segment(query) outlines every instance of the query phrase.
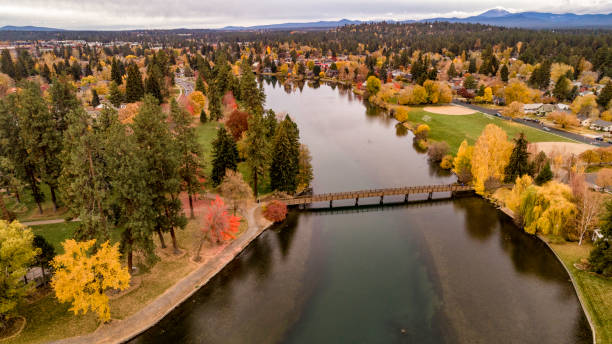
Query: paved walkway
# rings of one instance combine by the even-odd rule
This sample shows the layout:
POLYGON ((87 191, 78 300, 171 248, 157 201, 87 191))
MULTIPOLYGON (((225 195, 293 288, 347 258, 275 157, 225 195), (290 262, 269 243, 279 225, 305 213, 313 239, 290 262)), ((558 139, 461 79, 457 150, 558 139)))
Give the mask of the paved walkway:
POLYGON ((266 229, 266 226, 258 226, 255 215, 258 205, 254 205, 247 210, 248 228, 243 234, 223 249, 219 254, 202 265, 171 287, 149 304, 136 313, 122 320, 114 320, 110 325, 104 326, 92 333, 80 336, 60 340, 52 343, 72 344, 77 343, 89 344, 96 343, 121 343, 129 340, 156 324, 166 315, 196 292, 229 263, 266 229))
MULTIPOLYGON (((67 221, 64 219, 50 219, 48 220, 41 220, 25 222, 20 222, 24 225, 27 226, 31 226, 44 225, 62 223, 67 221)), ((81 221, 78 219, 73 219, 69 221, 72 222, 81 221)))

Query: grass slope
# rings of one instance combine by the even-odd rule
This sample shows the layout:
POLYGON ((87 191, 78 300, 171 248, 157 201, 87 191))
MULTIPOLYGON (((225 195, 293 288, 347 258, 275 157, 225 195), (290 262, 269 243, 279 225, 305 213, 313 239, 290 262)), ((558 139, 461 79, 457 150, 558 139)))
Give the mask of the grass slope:
POLYGON ((573 276, 582 299, 592 319, 596 329, 597 343, 612 343, 612 279, 603 277, 590 272, 580 270, 575 267, 573 263, 578 263, 583 258, 588 258, 592 246, 587 244, 580 246, 576 243, 569 243, 555 244, 551 243, 550 246, 556 252, 573 276))
POLYGON ((409 122, 420 124, 423 123, 428 125, 431 130, 429 137, 433 140, 438 141, 446 141, 449 145, 452 153, 455 154, 463 140, 467 139, 469 144, 473 145, 487 124, 495 124, 507 132, 509 140, 515 137, 521 132, 524 132, 529 142, 572 142, 572 141, 559 136, 536 129, 517 123, 506 121, 479 113, 468 115, 448 115, 436 114, 425 111, 421 108, 413 108, 409 113, 409 122))

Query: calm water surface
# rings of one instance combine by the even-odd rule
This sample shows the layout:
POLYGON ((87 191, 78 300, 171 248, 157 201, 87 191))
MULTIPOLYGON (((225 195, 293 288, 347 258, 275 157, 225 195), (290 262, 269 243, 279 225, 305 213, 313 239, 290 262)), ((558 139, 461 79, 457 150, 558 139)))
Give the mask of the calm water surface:
MULTIPOLYGON (((291 213, 286 222, 265 232, 208 284, 154 327, 135 339, 133 343, 494 343, 592 343, 589 327, 565 270, 543 244, 518 230, 506 217, 480 198, 466 198, 384 206, 377 206, 378 199, 360 200, 360 204, 372 204, 358 208, 321 209, 291 213)), ((368 106, 349 91, 325 85, 286 88, 268 80, 264 84, 267 97, 267 107, 290 114, 298 124, 302 141, 308 145, 313 156, 314 180, 313 185, 315 193, 452 182, 454 178, 429 166, 425 155, 413 149, 412 135, 387 116, 368 106)), ((352 200, 333 205, 350 205, 352 200)), ((390 197, 385 202, 399 201, 390 197)))

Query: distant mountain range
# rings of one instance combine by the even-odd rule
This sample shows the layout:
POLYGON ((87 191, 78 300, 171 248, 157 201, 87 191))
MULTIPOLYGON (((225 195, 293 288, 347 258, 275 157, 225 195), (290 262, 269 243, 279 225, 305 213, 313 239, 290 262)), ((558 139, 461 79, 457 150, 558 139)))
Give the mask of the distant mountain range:
MULTIPOLYGON (((559 14, 536 12, 526 12, 514 13, 501 9, 492 9, 478 15, 465 18, 446 18, 442 17, 425 19, 416 21, 412 20, 399 21, 402 23, 423 22, 433 22, 474 23, 508 27, 515 27, 535 29, 554 28, 581 28, 604 27, 612 28, 612 14, 591 14, 579 15, 571 13, 559 14)), ((326 21, 295 23, 289 23, 243 27, 226 27, 221 30, 258 30, 317 29, 338 27, 350 24, 359 24, 373 21, 365 21, 342 19, 338 21, 326 21)))
MULTIPOLYGON (((587 14, 581 15, 570 13, 559 14, 538 12, 524 12, 514 13, 501 9, 491 9, 481 14, 465 18, 446 18, 442 17, 425 19, 417 21, 413 20, 397 21, 401 23, 426 22, 443 22, 484 24, 496 26, 536 29, 575 28, 591 28, 600 27, 612 29, 612 13, 606 14, 587 14)), ((372 21, 342 19, 337 21, 296 22, 251 26, 228 26, 219 30, 228 31, 271 30, 292 30, 296 29, 309 30, 325 29, 349 25, 367 23, 372 21)), ((62 29, 32 26, 0 26, 0 31, 66 31, 62 29)))
POLYGON ((32 26, 14 26, 8 25, 6 26, 0 27, 0 31, 66 31, 62 29, 44 27, 32 26))

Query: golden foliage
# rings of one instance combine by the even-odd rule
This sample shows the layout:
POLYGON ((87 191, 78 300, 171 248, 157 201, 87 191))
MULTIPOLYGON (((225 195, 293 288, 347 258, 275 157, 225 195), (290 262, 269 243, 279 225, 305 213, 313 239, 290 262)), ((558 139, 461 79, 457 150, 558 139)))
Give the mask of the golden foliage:
POLYGON ((72 303, 70 310, 77 314, 82 311, 83 315, 90 310, 95 312, 101 321, 106 322, 110 319, 109 299, 105 292, 110 289, 125 290, 129 285, 130 275, 127 269, 121 266, 118 244, 110 245, 108 241, 102 244, 94 254, 90 252, 96 240, 80 242, 70 239, 62 243, 65 253, 55 257, 52 263, 55 271, 51 284, 59 301, 72 303))
POLYGON ((524 175, 521 177, 517 177, 517 178, 511 192, 507 194, 504 200, 506 207, 516 213, 518 213, 521 202, 521 198, 526 189, 532 185, 533 185, 533 179, 528 175, 524 175))
POLYGON ((511 103, 503 110, 504 117, 505 116, 510 117, 521 117, 525 115, 524 110, 524 104, 520 102, 516 101, 515 101, 511 103))
POLYGON ((515 101, 523 103, 531 103, 540 98, 541 96, 539 91, 531 89, 524 83, 516 79, 512 79, 509 83, 504 90, 504 96, 507 103, 511 103, 515 101))
POLYGON ((542 186, 530 185, 522 194, 521 201, 519 209, 519 213, 523 220, 525 232, 532 234, 542 234, 546 235, 551 234, 559 236, 566 235, 569 228, 574 221, 577 211, 575 204, 571 201, 572 197, 571 189, 566 185, 555 181, 551 181, 542 186))
POLYGON ((399 107, 395 109, 395 113, 394 115, 397 120, 401 122, 406 122, 409 118, 409 114, 407 109, 400 107, 399 107))
POLYGON ((450 170, 452 167, 453 169, 453 163, 454 157, 451 155, 445 155, 440 163, 440 167, 443 169, 450 170))
POLYGON ((199 116, 201 112, 201 110, 205 107, 207 99, 201 91, 195 91, 190 94, 188 98, 191 106, 192 106, 193 110, 193 115, 195 116, 199 116))
POLYGON ((457 175, 459 180, 463 182, 469 182, 472 178, 471 171, 473 151, 474 147, 468 145, 467 140, 463 140, 458 150, 457 155, 454 159, 453 164, 453 172, 457 175))
POLYGON ((548 114, 546 117, 562 127, 563 128, 578 126, 580 123, 576 115, 564 112, 556 111, 548 114))
POLYGON ((579 96, 575 98, 570 107, 573 112, 577 114, 595 117, 599 114, 598 110, 598 106, 596 101, 597 97, 592 94, 583 96, 579 96))
POLYGON ((471 171, 474 179, 474 187, 476 191, 481 194, 485 191, 485 183, 490 177, 500 181, 504 179, 504 170, 508 162, 513 146, 513 144, 507 140, 507 134, 500 128, 492 124, 488 124, 485 128, 474 146, 471 171))
POLYGON ((133 123, 134 116, 135 117, 138 113, 142 102, 135 102, 137 103, 132 103, 126 104, 126 106, 125 107, 120 109, 118 113, 118 118, 121 123, 125 124, 129 124, 133 123))

